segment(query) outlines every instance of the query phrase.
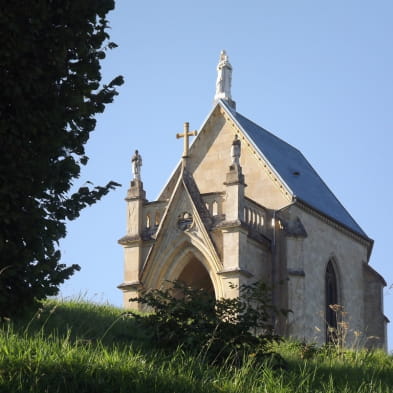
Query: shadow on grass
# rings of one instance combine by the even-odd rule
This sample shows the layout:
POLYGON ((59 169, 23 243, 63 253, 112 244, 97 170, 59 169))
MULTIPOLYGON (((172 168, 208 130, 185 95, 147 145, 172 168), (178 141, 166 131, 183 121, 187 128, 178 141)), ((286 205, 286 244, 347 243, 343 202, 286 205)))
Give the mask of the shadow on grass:
MULTIPOLYGON (((134 319, 124 315, 124 310, 109 306, 85 302, 74 302, 50 301, 45 303, 40 311, 22 320, 12 322, 12 329, 10 335, 4 334, 4 352, 0 366, 0 392, 84 392, 188 392, 216 392, 221 391, 212 381, 222 377, 211 377, 217 370, 217 375, 222 375, 228 380, 236 371, 239 376, 234 386, 238 383, 244 384, 244 370, 231 369, 226 375, 222 370, 204 367, 196 358, 188 366, 187 357, 175 359, 173 354, 163 354, 150 346, 148 332, 140 329, 134 319), (39 341, 41 336, 59 338, 53 347, 43 348, 49 340, 39 341), (24 340, 16 350, 9 341, 16 333, 24 340), (61 337, 65 338, 64 342, 73 344, 67 356, 67 349, 61 342, 61 337), (30 337, 40 344, 31 344, 31 349, 26 350, 30 337), (10 358, 11 351, 16 353, 15 358, 10 358), (110 351, 116 346, 120 351, 110 351)), ((269 365, 264 369, 272 375, 272 383, 283 386, 282 390, 270 390, 277 392, 354 392, 358 393, 381 392, 390 392, 393 385, 393 357, 377 352, 353 352, 348 354, 354 358, 324 356, 316 354, 313 359, 307 360, 302 359, 293 351, 293 355, 284 369, 274 369, 269 365), (293 387, 292 391, 286 388, 293 387)), ((258 369, 258 363, 254 367, 249 366, 250 376, 261 388, 250 389, 246 391, 261 391, 269 373, 261 369, 260 374, 250 372, 258 369)), ((233 387, 234 391, 243 391, 233 387)))
POLYGON ((146 332, 140 330, 132 317, 126 316, 123 310, 109 306, 80 302, 49 301, 44 304, 42 308, 32 316, 12 322, 8 327, 4 325, 0 343, 0 392, 12 393, 17 392, 30 393, 53 392, 112 392, 185 392, 189 393, 204 392, 215 393, 219 391, 212 383, 202 377, 206 371, 204 367, 187 356, 164 355, 149 347, 146 332))
POLYGON ((154 372, 150 373, 144 372, 139 368, 103 367, 93 367, 89 369, 86 365, 80 363, 66 364, 57 363, 52 365, 38 365, 30 364, 28 369, 25 364, 21 364, 22 370, 12 369, 12 374, 8 380, 7 370, 2 371, 1 391, 9 393, 40 393, 44 392, 79 393, 90 393, 94 392, 107 393, 117 392, 160 393, 195 393, 199 392, 218 393, 220 390, 210 384, 203 383, 199 381, 172 375, 168 376, 161 372, 154 372), (14 377, 15 373, 18 373, 17 384, 14 377), (30 372, 33 367, 34 373, 30 372))
POLYGON ((138 327, 133 317, 123 310, 109 305, 102 305, 86 302, 74 301, 47 301, 43 305, 36 313, 14 322, 15 329, 20 333, 26 334, 31 336, 41 332, 45 336, 67 337, 72 341, 84 341, 94 343, 99 341, 101 345, 108 346, 112 346, 118 344, 131 344, 134 346, 145 348, 148 344, 146 332, 141 331, 138 327))

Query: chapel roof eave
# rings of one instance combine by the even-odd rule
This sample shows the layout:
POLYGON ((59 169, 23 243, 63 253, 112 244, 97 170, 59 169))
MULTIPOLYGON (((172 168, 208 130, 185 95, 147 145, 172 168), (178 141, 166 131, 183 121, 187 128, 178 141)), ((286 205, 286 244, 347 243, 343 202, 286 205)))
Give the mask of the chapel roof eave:
POLYGON ((369 261, 374 244, 374 240, 369 237, 365 234, 360 233, 347 226, 336 219, 321 211, 316 208, 300 198, 295 196, 293 199, 293 203, 279 210, 282 211, 287 209, 294 205, 300 206, 300 207, 309 211, 311 210, 316 216, 322 217, 333 225, 339 228, 343 231, 351 234, 354 238, 360 239, 367 244, 367 258, 369 261))

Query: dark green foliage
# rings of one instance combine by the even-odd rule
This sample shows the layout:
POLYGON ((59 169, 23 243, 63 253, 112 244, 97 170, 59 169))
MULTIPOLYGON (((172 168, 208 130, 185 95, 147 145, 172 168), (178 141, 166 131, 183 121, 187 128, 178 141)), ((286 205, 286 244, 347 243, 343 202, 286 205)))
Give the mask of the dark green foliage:
POLYGON ((82 187, 70 196, 70 190, 74 180, 79 177, 81 165, 88 163, 84 147, 96 125, 95 115, 104 111, 105 105, 112 102, 117 93, 115 88, 124 82, 119 76, 107 85, 100 86, 101 77, 99 61, 105 57, 106 50, 116 46, 108 41, 106 14, 114 7, 114 0, 17 0, 2 3, 0 7, 0 130, 0 316, 9 316, 24 309, 36 301, 58 292, 58 286, 79 269, 78 265, 66 266, 60 263, 60 254, 56 243, 66 235, 65 221, 77 218, 83 208, 96 202, 118 184, 110 182, 105 186, 92 188, 82 187))
POLYGON ((276 311, 270 302, 270 291, 264 283, 256 283, 252 285, 244 285, 240 287, 241 296, 237 298, 216 300, 211 294, 202 289, 195 289, 188 287, 179 281, 175 281, 170 288, 147 291, 138 298, 129 299, 132 301, 137 301, 151 309, 153 313, 143 316, 135 315, 136 319, 144 330, 151 332, 150 339, 154 345, 161 348, 173 350, 180 346, 186 351, 197 352, 214 363, 229 359, 239 364, 249 355, 260 357, 266 356, 266 345, 279 338, 273 334, 272 317, 276 311))

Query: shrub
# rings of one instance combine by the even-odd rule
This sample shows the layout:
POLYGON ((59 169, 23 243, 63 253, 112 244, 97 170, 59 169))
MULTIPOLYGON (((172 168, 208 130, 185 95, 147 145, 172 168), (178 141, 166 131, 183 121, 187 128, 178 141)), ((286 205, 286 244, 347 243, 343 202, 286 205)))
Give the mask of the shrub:
POLYGON ((129 301, 137 301, 154 312, 143 316, 132 313, 138 322, 141 328, 150 333, 149 339, 158 347, 173 350, 180 346, 185 350, 199 353, 210 362, 219 363, 229 358, 238 365, 247 356, 265 357, 268 352, 268 344, 280 338, 273 333, 273 316, 277 310, 271 305, 270 290, 264 283, 258 282, 251 285, 244 285, 240 287, 240 297, 232 299, 222 299, 216 300, 213 295, 202 289, 193 289, 178 281, 174 281, 168 289, 156 289, 143 292, 139 298, 133 298, 129 301))

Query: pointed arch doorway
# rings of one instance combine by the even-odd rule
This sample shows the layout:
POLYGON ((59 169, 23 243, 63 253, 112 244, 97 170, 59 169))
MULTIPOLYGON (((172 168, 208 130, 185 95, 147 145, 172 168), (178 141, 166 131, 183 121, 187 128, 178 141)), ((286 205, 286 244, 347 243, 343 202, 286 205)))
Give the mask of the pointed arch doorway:
POLYGON ((204 265, 192 254, 177 279, 193 289, 203 289, 207 292, 213 295, 215 294, 214 287, 212 281, 208 272, 204 265))

